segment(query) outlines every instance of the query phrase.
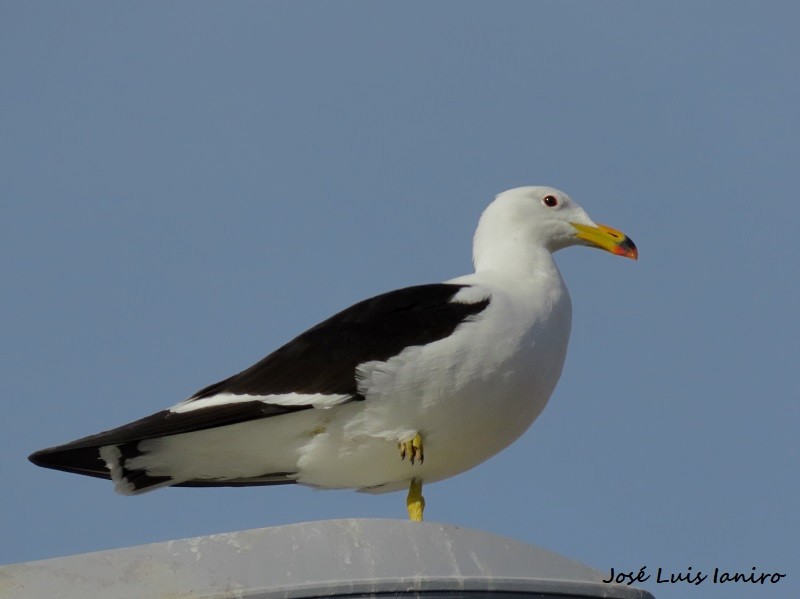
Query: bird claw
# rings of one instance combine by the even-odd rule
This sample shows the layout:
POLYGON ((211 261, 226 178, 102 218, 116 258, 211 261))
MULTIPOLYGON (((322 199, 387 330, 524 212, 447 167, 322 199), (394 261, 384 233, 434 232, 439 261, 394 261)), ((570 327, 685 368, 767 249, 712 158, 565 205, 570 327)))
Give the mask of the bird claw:
POLYGON ((415 462, 418 458, 420 464, 424 463, 424 455, 422 438, 418 432, 412 439, 398 443, 401 460, 405 460, 408 455, 411 465, 415 464, 415 462))

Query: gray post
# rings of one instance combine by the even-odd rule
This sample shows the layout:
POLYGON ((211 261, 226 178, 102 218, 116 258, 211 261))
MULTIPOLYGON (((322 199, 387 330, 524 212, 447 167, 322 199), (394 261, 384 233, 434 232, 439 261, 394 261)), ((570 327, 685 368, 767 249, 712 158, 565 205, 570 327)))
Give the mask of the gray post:
POLYGON ((129 599, 186 597, 209 598, 286 599, 325 596, 369 597, 377 594, 406 595, 436 599, 507 597, 513 592, 518 597, 653 599, 652 594, 636 588, 602 583, 602 574, 582 564, 553 553, 506 538, 449 525, 391 520, 348 519, 305 523, 194 538, 4 566, 0 567, 0 597, 12 599, 79 598, 129 599))

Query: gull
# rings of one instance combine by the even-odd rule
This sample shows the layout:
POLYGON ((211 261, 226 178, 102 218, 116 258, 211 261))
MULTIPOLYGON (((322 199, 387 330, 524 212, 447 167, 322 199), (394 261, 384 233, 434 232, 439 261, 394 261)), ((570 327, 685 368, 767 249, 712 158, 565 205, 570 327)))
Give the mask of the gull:
POLYGON ((528 186, 501 192, 483 212, 473 239, 474 272, 445 282, 400 288, 354 304, 294 338, 246 370, 204 388, 170 408, 125 425, 32 454, 29 459, 39 466, 112 480, 118 494, 134 495, 168 486, 194 487, 299 484, 325 489, 349 488, 373 494, 408 489, 406 504, 410 520, 422 520, 425 503, 421 486, 467 471, 509 446, 529 428, 545 407, 561 375, 571 330, 571 300, 552 253, 575 244, 598 248, 635 260, 639 255, 632 241, 619 231, 592 221, 584 210, 565 193, 550 187, 528 186))

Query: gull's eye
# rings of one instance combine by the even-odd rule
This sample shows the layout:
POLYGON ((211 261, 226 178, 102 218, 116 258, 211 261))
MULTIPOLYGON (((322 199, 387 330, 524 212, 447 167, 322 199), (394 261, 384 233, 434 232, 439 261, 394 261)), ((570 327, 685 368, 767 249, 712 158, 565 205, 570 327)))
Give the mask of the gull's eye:
POLYGON ((546 195, 542 200, 543 204, 548 207, 554 207, 558 205, 558 199, 553 195, 546 195))

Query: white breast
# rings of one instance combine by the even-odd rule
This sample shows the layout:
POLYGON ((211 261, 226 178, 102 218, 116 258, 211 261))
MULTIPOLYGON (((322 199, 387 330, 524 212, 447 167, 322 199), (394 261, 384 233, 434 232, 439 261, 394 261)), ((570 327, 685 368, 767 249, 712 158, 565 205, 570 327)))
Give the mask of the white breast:
POLYGON ((412 476, 428 482, 442 479, 466 470, 493 456, 518 438, 541 413, 558 381, 566 355, 571 321, 571 302, 557 270, 522 284, 482 272, 452 282, 481 284, 483 297, 464 298, 473 302, 491 294, 491 305, 473 321, 462 324, 450 337, 422 347, 409 348, 387 361, 362 364, 360 390, 367 399, 337 408, 323 433, 310 440, 299 459, 300 482, 320 486, 355 487, 379 492, 404 488, 412 476), (412 437, 418 432, 424 437, 425 459, 422 465, 400 460, 397 443, 412 437))

